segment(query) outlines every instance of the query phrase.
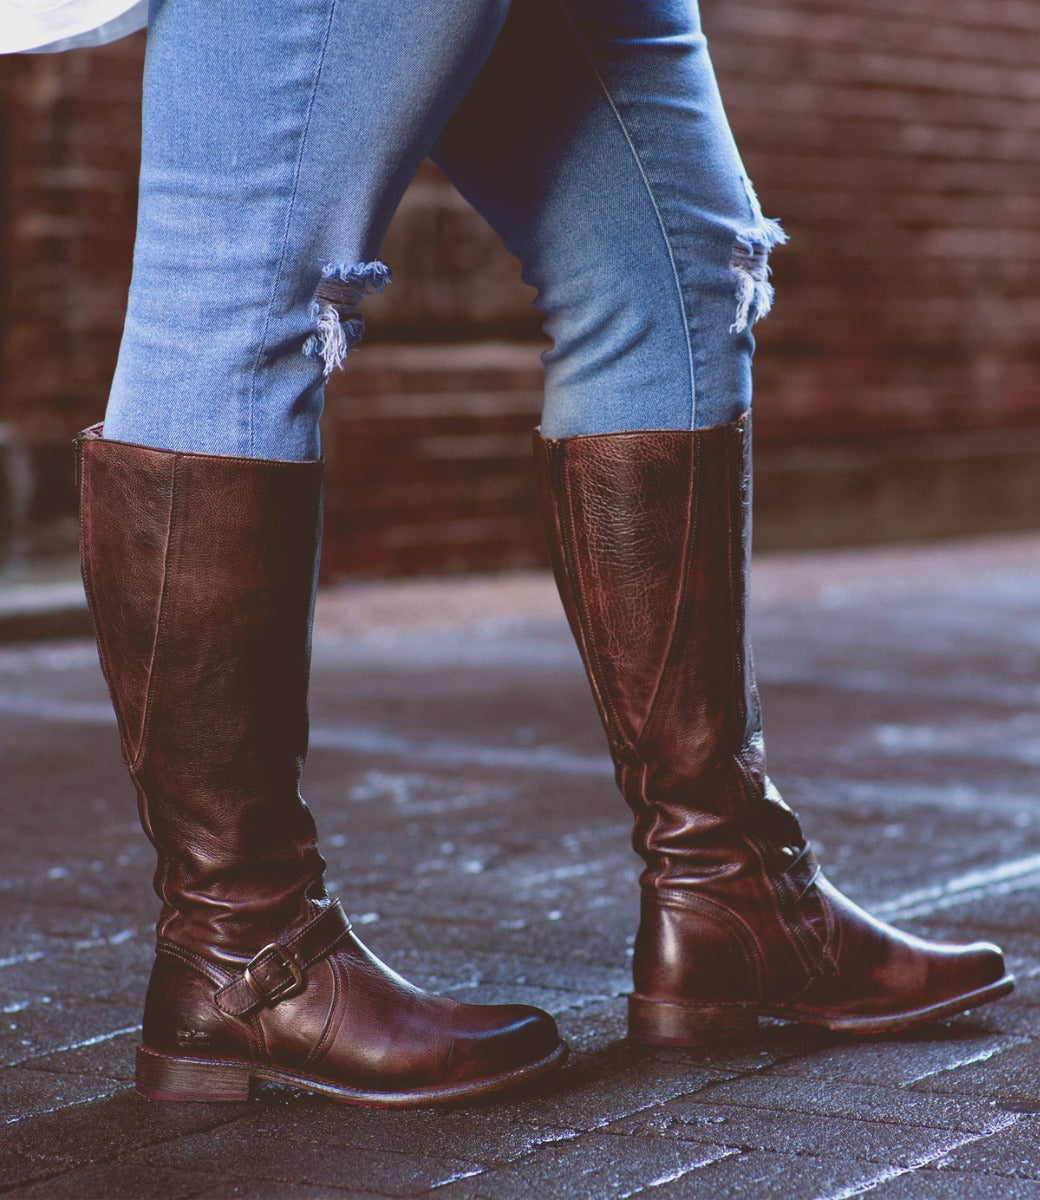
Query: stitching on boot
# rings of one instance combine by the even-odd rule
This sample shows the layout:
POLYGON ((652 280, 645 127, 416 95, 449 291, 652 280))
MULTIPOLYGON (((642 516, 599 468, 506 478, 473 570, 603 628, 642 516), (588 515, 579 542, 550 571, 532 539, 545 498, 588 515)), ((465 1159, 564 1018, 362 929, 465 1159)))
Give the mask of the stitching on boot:
POLYGON ((200 956, 167 939, 160 937, 157 941, 156 951, 157 955, 165 955, 176 959, 185 965, 195 970, 219 988, 223 985, 228 977, 226 973, 200 956))
POLYGON ((734 937, 749 971, 754 978, 756 990, 756 1000, 761 1001, 765 997, 766 966, 755 934, 739 914, 722 902, 701 894, 663 887, 655 890, 662 908, 668 907, 681 911, 698 910, 701 917, 716 921, 716 926, 734 937))
POLYGON ((333 994, 328 1010, 324 1027, 316 1043, 306 1058, 303 1065, 305 1069, 312 1069, 320 1063, 333 1043, 333 1036, 337 1029, 337 1023, 334 1019, 341 1008, 345 1009, 350 988, 350 978, 347 972, 342 973, 330 964, 330 969, 333 981, 333 994))
POLYGON ((174 516, 178 502, 178 471, 179 459, 177 455, 172 455, 170 463, 170 495, 165 542, 163 549, 163 577, 156 616, 155 629, 149 662, 147 687, 137 745, 134 749, 134 757, 128 767, 135 778, 144 758, 156 692, 155 680, 162 636, 164 628, 170 569, 170 561, 174 527, 174 516))

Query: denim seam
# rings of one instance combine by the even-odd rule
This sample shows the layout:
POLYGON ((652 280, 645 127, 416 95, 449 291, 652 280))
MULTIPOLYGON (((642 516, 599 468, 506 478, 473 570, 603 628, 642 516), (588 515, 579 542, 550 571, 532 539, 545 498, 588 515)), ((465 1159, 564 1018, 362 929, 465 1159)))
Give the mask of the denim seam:
POLYGON ((254 425, 253 418, 256 380, 260 362, 266 348, 272 313, 279 283, 282 277, 289 237, 298 192, 303 161, 307 146, 312 115, 323 70, 336 7, 338 0, 331 0, 325 31, 316 67, 305 119, 302 128, 298 153, 293 175, 291 193, 287 210, 278 262, 275 271, 263 329, 260 339, 250 381, 248 417, 249 429, 249 443, 248 456, 252 458, 254 450, 254 425))
POLYGON ((696 417, 697 399, 694 356, 688 313, 674 250, 661 209, 658 204, 653 188, 631 134, 618 107, 607 85, 565 0, 558 0, 559 6, 574 36, 592 71, 625 139, 641 177, 659 226, 673 272, 686 340, 690 375, 690 430, 696 429, 696 417))

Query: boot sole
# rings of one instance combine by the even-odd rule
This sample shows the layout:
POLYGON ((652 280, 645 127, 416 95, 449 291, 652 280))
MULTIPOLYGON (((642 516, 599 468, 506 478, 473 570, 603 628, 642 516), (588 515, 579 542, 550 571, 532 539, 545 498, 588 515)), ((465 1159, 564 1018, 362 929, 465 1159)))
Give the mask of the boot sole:
POLYGON ((699 1005, 657 1000, 636 994, 629 995, 629 1038, 639 1044, 660 1046, 705 1047, 719 1042, 741 1040, 755 1036, 759 1016, 769 1016, 792 1022, 821 1027, 831 1031, 862 1035, 885 1034, 932 1023, 1001 998, 1011 992, 1014 986, 1014 977, 1008 973, 1001 979, 984 987, 943 1002, 920 1009, 883 1016, 829 1016, 824 1013, 757 1004, 699 1005))
POLYGON ((136 1092, 147 1100, 174 1102, 241 1102, 249 1100, 253 1082, 264 1080, 314 1093, 344 1104, 383 1108, 403 1108, 445 1105, 492 1094, 523 1085, 562 1066, 568 1055, 568 1046, 561 1042, 551 1054, 531 1064, 492 1076, 459 1084, 392 1092, 356 1088, 263 1064, 238 1060, 210 1060, 176 1057, 162 1054, 143 1045, 138 1047, 136 1062, 136 1092))

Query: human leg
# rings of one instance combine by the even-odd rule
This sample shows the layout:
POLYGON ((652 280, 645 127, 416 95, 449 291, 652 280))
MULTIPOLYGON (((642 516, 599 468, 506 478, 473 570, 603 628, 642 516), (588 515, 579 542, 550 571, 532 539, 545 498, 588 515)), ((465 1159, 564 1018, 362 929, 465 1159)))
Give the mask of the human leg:
POLYGON ((163 905, 138 1057, 138 1090, 153 1099, 244 1099, 254 1078, 274 1079, 352 1103, 407 1105, 454 1102, 530 1079, 562 1061, 564 1051, 551 1018, 529 1006, 470 1006, 427 994, 398 977, 357 941, 338 903, 326 894, 313 820, 298 790, 307 739, 307 688, 322 495, 317 429, 322 375, 352 330, 350 311, 366 281, 379 278, 371 259, 390 211, 469 64, 496 32, 500 4, 446 4, 435 13, 458 18, 454 30, 400 30, 395 49, 464 54, 450 80, 439 59, 418 76, 405 120, 409 80, 377 75, 398 8, 390 3, 207 4, 169 0, 156 5, 149 40, 142 220, 127 329, 107 421, 79 438, 83 575, 128 767, 138 792, 142 822, 159 855, 155 884, 163 905), (342 88, 382 87, 382 104, 355 104, 342 121, 342 88), (334 152, 336 181, 355 181, 335 204, 323 175, 334 152), (360 271, 321 270, 337 246, 360 271))
POLYGON ((362 332, 357 307, 364 293, 382 288, 388 275, 375 256, 400 196, 493 45, 509 5, 507 0, 443 0, 421 7, 384 0, 295 0, 291 5, 245 0, 153 0, 146 56, 138 230, 125 329, 105 422, 107 436, 159 448, 280 459, 317 458, 324 378, 362 332))
POLYGON ((766 254, 784 236, 776 223, 763 217, 726 122, 696 10, 687 0, 565 0, 526 0, 515 4, 489 61, 437 142, 433 156, 466 197, 481 211, 518 258, 555 345, 545 354, 546 393, 541 430, 552 437, 646 429, 693 429, 739 418, 751 403, 752 322, 770 306, 766 254))
POLYGON ((519 254, 557 343, 547 357, 547 407, 536 450, 555 574, 609 739, 619 784, 635 816, 633 843, 645 862, 630 1014, 631 1035, 640 1041, 695 1044, 752 1030, 761 1012, 845 1031, 876 1032, 926 1023, 1005 994, 1013 985, 998 948, 985 943, 951 946, 916 939, 868 916, 827 883, 797 820, 766 776, 760 711, 747 629, 750 528, 750 321, 769 307, 764 257, 778 230, 762 218, 728 136, 696 18, 690 4, 533 0, 514 9, 486 70, 437 145, 439 159, 519 254), (531 15, 536 8, 558 33, 540 45, 531 15), (507 122, 509 151, 494 158, 500 122, 507 122))

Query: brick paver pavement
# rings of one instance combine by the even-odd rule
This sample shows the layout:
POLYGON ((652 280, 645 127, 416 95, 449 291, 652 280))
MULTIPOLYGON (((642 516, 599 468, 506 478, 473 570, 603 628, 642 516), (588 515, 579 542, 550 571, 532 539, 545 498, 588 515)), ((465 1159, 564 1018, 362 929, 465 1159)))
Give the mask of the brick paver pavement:
POLYGON ((1040 1198, 1040 539, 1028 538, 923 549, 771 558, 757 564, 755 629, 773 773, 804 820, 832 877, 857 900, 925 935, 995 937, 1005 945, 1020 983, 1010 999, 921 1032, 862 1042, 774 1023, 755 1042, 698 1052, 634 1050, 622 1038, 637 865, 580 665, 545 575, 354 586, 322 594, 315 647, 312 747, 304 787, 321 826, 331 877, 371 946, 415 981, 469 999, 530 1001, 552 1009, 572 1047, 571 1064, 551 1083, 528 1094, 445 1111, 357 1110, 268 1086, 243 1105, 153 1105, 130 1090, 142 992, 150 961, 152 855, 137 822, 92 644, 77 640, 0 647, 0 856, 0 1191, 11 1197, 286 1197, 623 1197, 776 1200, 1040 1198))

